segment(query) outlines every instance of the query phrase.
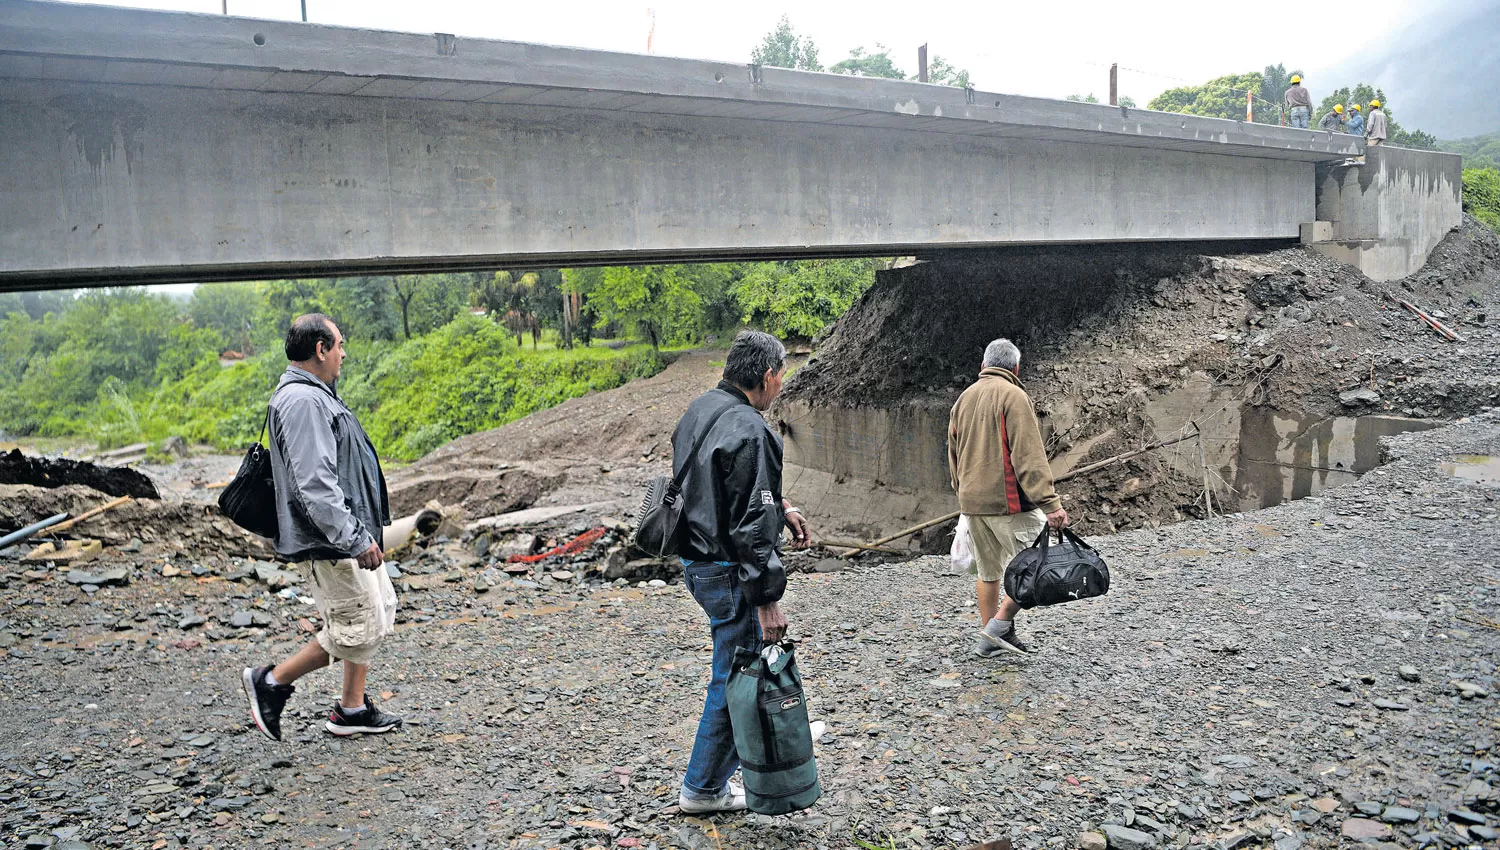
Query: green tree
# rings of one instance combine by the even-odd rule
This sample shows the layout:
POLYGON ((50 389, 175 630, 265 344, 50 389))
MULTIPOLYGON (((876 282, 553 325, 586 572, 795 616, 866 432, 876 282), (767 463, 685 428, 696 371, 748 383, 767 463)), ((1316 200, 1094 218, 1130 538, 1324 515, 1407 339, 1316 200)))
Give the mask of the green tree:
POLYGON ((30 319, 39 320, 49 313, 60 313, 74 300, 75 292, 71 290, 47 291, 0 293, 0 318, 15 312, 25 313, 30 319))
POLYGON ((247 355, 255 354, 254 338, 256 322, 261 312, 263 300, 255 285, 250 283, 214 283, 199 285, 194 289, 187 306, 187 313, 197 328, 211 330, 216 336, 216 345, 221 349, 236 349, 247 355))
MULTIPOLYGON (((929 65, 929 82, 935 84, 963 88, 972 88, 972 83, 969 70, 957 68, 940 56, 934 55, 929 65)), ((915 75, 911 79, 918 79, 915 75)))
POLYGON ((1066 97, 1066 101, 1077 102, 1081 102, 1097 104, 1099 102, 1097 98, 1094 94, 1091 93, 1086 96, 1078 94, 1071 94, 1066 97))
POLYGON ((752 51, 751 61, 758 65, 810 71, 823 71, 823 66, 819 63, 818 50, 810 37, 799 36, 792 27, 788 17, 783 15, 774 30, 766 35, 761 44, 752 51))
POLYGON ((1120 96, 1118 99, 1118 105, 1122 107, 1131 108, 1136 108, 1137 106, 1136 101, 1132 98, 1128 96, 1120 96))
POLYGON ((590 303, 596 307, 600 317, 642 337, 656 350, 665 342, 694 336, 701 327, 703 299, 694 287, 695 281, 685 266, 662 266, 610 267, 602 270, 590 295, 590 303))
MULTIPOLYGON (((1245 113, 1246 93, 1260 94, 1265 81, 1264 74, 1253 72, 1245 74, 1219 77, 1199 86, 1186 86, 1167 90, 1152 100, 1147 106, 1151 110, 1180 113, 1243 121, 1245 113)), ((1258 102, 1254 111, 1254 123, 1277 124, 1281 121, 1279 110, 1258 102)))
POLYGON ((514 335, 517 346, 521 344, 523 335, 530 332, 536 348, 539 331, 532 300, 540 279, 537 273, 518 270, 503 270, 495 273, 491 279, 482 283, 473 290, 473 305, 485 309, 492 320, 504 326, 514 335))
POLYGON ((782 337, 812 338, 845 313, 873 282, 876 270, 884 261, 874 259, 830 259, 826 260, 757 263, 751 265, 734 285, 733 291, 742 311, 741 321, 782 337))
POLYGON ((889 54, 889 49, 883 45, 876 43, 876 52, 866 53, 864 47, 857 47, 851 50, 849 57, 831 66, 828 70, 833 73, 869 77, 891 79, 906 79, 906 75, 895 65, 889 54))
MULTIPOLYGON (((1288 72, 1283 63, 1267 65, 1262 74, 1262 80, 1255 109, 1257 116, 1256 123, 1265 123, 1280 124, 1283 118, 1285 91, 1291 87, 1290 76, 1301 76, 1300 71, 1288 72), (1265 112, 1266 120, 1262 121, 1259 116, 1261 112, 1265 112)), ((1311 116, 1311 121, 1316 122, 1322 112, 1311 116)))

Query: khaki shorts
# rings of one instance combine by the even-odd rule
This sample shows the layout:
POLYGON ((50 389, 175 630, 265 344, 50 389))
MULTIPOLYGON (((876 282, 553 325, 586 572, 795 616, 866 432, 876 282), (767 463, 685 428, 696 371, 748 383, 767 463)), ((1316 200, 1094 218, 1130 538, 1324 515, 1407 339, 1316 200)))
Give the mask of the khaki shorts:
POLYGON ((1012 515, 967 515, 973 543, 976 568, 980 581, 993 582, 1001 581, 1005 569, 1018 552, 1032 544, 1046 524, 1045 514, 1038 508, 1028 512, 1012 515))
POLYGON ((363 664, 369 663, 382 640, 394 631, 396 596, 387 571, 383 565, 373 570, 362 570, 354 559, 310 561, 300 565, 309 571, 313 580, 313 596, 324 627, 315 635, 319 645, 334 659, 363 664))

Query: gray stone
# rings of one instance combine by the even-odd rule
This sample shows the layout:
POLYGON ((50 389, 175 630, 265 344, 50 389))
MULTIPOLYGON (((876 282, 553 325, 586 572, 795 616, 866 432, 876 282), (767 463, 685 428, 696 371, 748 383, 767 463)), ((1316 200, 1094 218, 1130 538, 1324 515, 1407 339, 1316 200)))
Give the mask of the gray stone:
POLYGON ((1406 824, 1415 823, 1421 819, 1421 812, 1410 808, 1395 806, 1386 807, 1380 819, 1387 823, 1400 824, 1406 824))
POLYGON ((181 617, 178 622, 178 628, 186 630, 197 626, 204 625, 207 621, 205 617, 197 613, 192 607, 184 609, 181 617))
POLYGON ((262 562, 256 562, 253 569, 258 580, 273 589, 277 589, 298 583, 299 579, 297 574, 280 569, 274 565, 262 562))
POLYGON ((1484 825, 1487 819, 1482 815, 1467 809, 1459 808, 1447 810, 1446 815, 1449 821, 1460 824, 1469 825, 1484 825))
POLYGON ((1362 814, 1372 817, 1379 817, 1383 810, 1383 805, 1374 801, 1359 801, 1354 804, 1355 809, 1362 814))
POLYGON ((97 587, 112 586, 125 586, 129 584, 129 573, 126 567, 118 567, 91 573, 78 570, 70 570, 66 577, 66 582, 77 585, 93 585, 97 587))
POLYGON ((1230 769, 1244 769, 1252 767, 1256 764, 1256 760, 1251 756, 1240 754, 1227 754, 1225 755, 1217 756, 1213 759, 1213 763, 1230 769))
POLYGON ((384 565, 388 576, 392 579, 397 579, 402 578, 403 574, 397 562, 385 562, 384 565))
POLYGON ((1454 683, 1456 689, 1462 699, 1477 699, 1487 698, 1489 694, 1487 690, 1481 686, 1471 682, 1463 681, 1459 681, 1454 683))
POLYGON ((1097 832, 1085 832, 1079 835, 1076 843, 1079 850, 1107 850, 1108 845, 1105 835, 1097 832))
POLYGON ((1157 846, 1157 841, 1154 836, 1128 827, 1111 824, 1107 824, 1102 827, 1106 840, 1108 850, 1151 850, 1157 846))
POLYGON ((1362 405, 1380 405, 1380 394, 1369 388, 1362 387, 1357 390, 1351 390, 1338 394, 1338 403, 1349 408, 1357 408, 1362 405))
POLYGON ((248 797, 238 797, 234 798, 217 798, 210 801, 208 805, 214 811, 235 811, 243 809, 252 802, 252 798, 248 797))
POLYGON ((1469 833, 1474 836, 1486 841, 1493 841, 1500 838, 1500 831, 1485 825, 1477 825, 1468 827, 1469 833))
POLYGON ((1398 669, 1398 676, 1403 680, 1409 682, 1420 682, 1420 673, 1416 668, 1410 665, 1401 665, 1398 669))
POLYGON ((253 618, 251 612, 240 610, 233 613, 230 620, 230 625, 237 628, 247 628, 253 625, 253 618))
POLYGON ((1372 704, 1377 708, 1390 711, 1406 711, 1410 708, 1405 704, 1381 698, 1372 700, 1372 704))

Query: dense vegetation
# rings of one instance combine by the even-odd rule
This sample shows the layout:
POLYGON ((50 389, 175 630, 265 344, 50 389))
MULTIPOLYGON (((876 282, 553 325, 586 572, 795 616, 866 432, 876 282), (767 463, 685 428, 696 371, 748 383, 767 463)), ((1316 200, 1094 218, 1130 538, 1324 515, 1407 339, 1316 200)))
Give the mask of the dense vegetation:
POLYGON ((1493 229, 1500 231, 1500 168, 1465 168, 1463 172, 1463 206, 1465 210, 1493 229))
POLYGON ((493 273, 303 280, 201 285, 185 300, 134 289, 0 295, 0 431, 14 435, 83 436, 110 446, 176 435, 233 449, 258 435, 268 395, 285 364, 280 341, 294 316, 318 311, 334 317, 350 342, 339 394, 357 411, 383 455, 412 459, 459 435, 497 426, 580 394, 610 388, 661 368, 661 348, 701 344, 747 323, 790 338, 810 338, 844 312, 872 281, 879 260, 818 261, 548 270, 508 269, 493 273))
MULTIPOLYGON (((1223 76, 1200 85, 1179 87, 1165 91, 1148 104, 1148 109, 1238 120, 1245 119, 1247 94, 1254 100, 1253 123, 1281 124, 1283 97, 1291 76, 1301 72, 1287 70, 1283 64, 1267 66, 1263 71, 1223 76)), ((1404 129, 1396 120, 1385 92, 1362 82, 1330 91, 1314 110, 1311 119, 1313 125, 1336 104, 1358 104, 1368 111, 1371 100, 1379 98, 1388 120, 1388 143, 1411 148, 1434 149, 1438 140, 1424 131, 1404 129)), ((1314 84, 1313 90, 1324 90, 1314 84)))

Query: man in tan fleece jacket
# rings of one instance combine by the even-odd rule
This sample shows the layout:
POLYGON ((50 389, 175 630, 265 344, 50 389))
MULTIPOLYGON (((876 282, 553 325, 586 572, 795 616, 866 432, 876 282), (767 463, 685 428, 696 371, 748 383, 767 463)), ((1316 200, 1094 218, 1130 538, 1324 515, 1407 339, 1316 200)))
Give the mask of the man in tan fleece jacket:
POLYGON ((1032 403, 1019 379, 1020 351, 1007 339, 996 339, 986 347, 978 381, 962 393, 950 412, 948 451, 951 482, 973 538, 981 628, 975 653, 985 658, 1009 652, 1025 653, 1028 647, 1018 639, 1013 621, 1020 608, 1013 600, 1002 596, 1000 584, 1005 568, 1016 553, 1032 543, 1046 524, 1061 529, 1069 520, 1056 493, 1032 403))

